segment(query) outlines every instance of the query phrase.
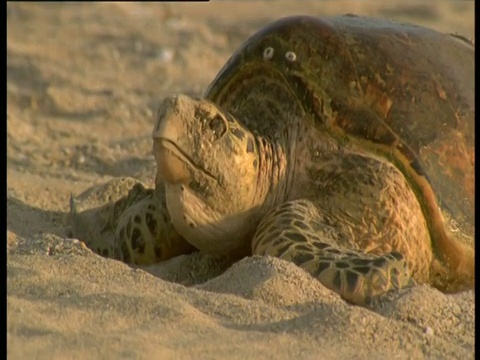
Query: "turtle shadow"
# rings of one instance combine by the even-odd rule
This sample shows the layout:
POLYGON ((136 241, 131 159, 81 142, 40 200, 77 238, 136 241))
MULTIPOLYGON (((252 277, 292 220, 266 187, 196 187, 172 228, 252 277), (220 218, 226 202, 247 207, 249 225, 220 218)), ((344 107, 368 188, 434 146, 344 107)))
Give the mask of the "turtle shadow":
POLYGON ((291 333, 310 333, 312 328, 316 330, 314 335, 321 338, 327 335, 335 329, 338 331, 339 327, 343 327, 347 329, 349 325, 347 320, 352 311, 363 311, 366 309, 355 308, 339 301, 335 303, 319 302, 307 302, 288 307, 292 311, 296 312, 299 314, 288 319, 284 319, 276 321, 269 321, 253 324, 243 324, 227 322, 221 323, 225 328, 238 331, 280 334, 291 333), (321 326, 318 325, 321 321, 321 326))
POLYGON ((12 196, 7 196, 7 230, 22 238, 30 238, 35 234, 50 233, 59 237, 68 237, 68 213, 59 211, 46 210, 32 206, 12 196))
POLYGON ((197 250, 192 250, 192 252, 181 255, 156 263, 148 265, 136 265, 126 264, 133 268, 137 268, 165 281, 182 285, 186 287, 199 287, 224 274, 227 269, 237 262, 237 259, 227 256, 205 254, 197 250))

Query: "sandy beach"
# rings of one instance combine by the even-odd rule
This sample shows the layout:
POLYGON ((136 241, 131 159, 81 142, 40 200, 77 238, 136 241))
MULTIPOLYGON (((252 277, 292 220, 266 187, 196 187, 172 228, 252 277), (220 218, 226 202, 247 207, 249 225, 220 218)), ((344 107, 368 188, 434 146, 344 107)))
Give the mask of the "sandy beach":
POLYGON ((135 267, 96 255, 72 236, 69 221, 69 198, 114 178, 131 177, 153 187, 155 164, 151 151, 151 133, 156 109, 166 95, 178 93, 200 96, 229 57, 249 36, 269 22, 285 15, 304 14, 327 16, 351 13, 409 22, 473 39, 474 31, 474 2, 454 1, 411 2, 407 1, 215 1, 207 3, 7 3, 7 355, 9 359, 400 359, 474 359, 475 303, 474 291, 446 295, 425 284, 387 297, 372 309, 350 305, 294 264, 270 257, 248 257, 230 266, 224 258, 195 253, 150 266, 135 267))

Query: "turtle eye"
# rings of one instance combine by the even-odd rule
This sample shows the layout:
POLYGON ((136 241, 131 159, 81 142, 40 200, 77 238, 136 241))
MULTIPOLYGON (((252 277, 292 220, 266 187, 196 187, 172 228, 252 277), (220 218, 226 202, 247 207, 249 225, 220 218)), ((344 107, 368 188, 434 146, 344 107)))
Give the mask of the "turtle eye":
POLYGON ((210 130, 211 130, 215 137, 215 139, 219 139, 220 138, 226 133, 227 129, 224 119, 219 115, 217 114, 210 120, 209 125, 210 130))

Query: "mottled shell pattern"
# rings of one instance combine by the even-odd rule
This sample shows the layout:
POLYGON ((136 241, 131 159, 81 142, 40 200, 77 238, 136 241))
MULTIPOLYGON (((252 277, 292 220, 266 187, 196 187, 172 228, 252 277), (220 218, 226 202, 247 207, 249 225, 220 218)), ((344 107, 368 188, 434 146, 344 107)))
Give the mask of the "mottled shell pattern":
POLYGON ((271 24, 252 36, 229 60, 206 91, 205 97, 233 114, 251 130, 264 136, 274 136, 277 132, 285 130, 285 117, 275 116, 280 111, 289 111, 296 115, 292 118, 342 141, 355 143, 364 149, 387 159, 401 170, 418 196, 434 242, 445 248, 454 236, 472 247, 474 231, 474 47, 472 43, 458 36, 443 34, 419 26, 398 24, 376 19, 346 15, 333 18, 316 18, 305 16, 285 18, 271 24), (258 98, 271 106, 255 106, 258 98))

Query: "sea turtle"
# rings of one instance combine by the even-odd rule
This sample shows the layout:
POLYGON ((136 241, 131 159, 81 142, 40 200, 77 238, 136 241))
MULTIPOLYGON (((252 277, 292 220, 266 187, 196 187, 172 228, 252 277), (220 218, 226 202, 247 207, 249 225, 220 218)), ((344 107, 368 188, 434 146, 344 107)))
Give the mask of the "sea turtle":
MULTIPOLYGON (((101 230, 116 234, 108 246, 100 244, 102 235, 91 236, 90 243, 102 254, 138 264, 154 262, 197 249, 213 254, 268 255, 292 261, 353 304, 367 304, 385 292, 419 283, 429 283, 445 292, 454 292, 474 287, 474 45, 460 36, 442 34, 419 26, 399 24, 377 19, 346 15, 332 18, 301 16, 284 18, 270 24, 252 36, 231 57, 201 98, 179 95, 167 97, 159 109, 153 131, 153 153, 157 164, 156 191, 138 185, 124 198, 108 206, 111 215, 101 230)), ((74 224, 84 223, 72 200, 74 224)))

